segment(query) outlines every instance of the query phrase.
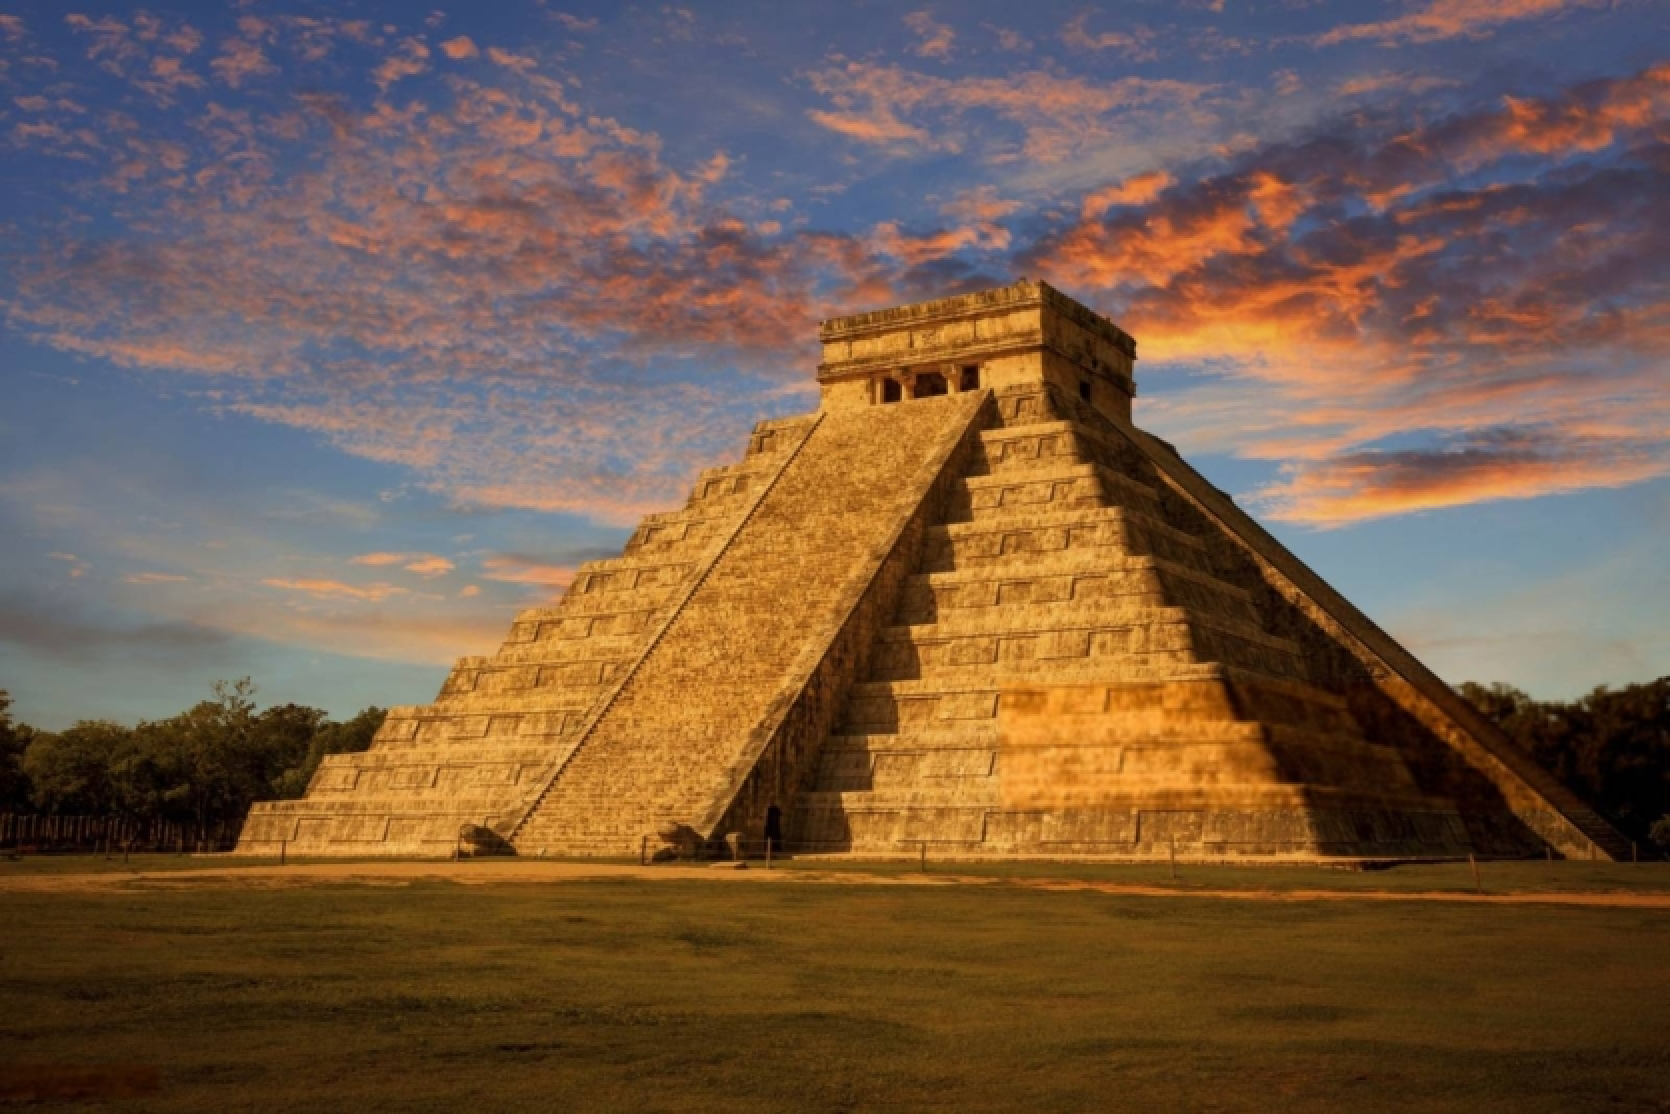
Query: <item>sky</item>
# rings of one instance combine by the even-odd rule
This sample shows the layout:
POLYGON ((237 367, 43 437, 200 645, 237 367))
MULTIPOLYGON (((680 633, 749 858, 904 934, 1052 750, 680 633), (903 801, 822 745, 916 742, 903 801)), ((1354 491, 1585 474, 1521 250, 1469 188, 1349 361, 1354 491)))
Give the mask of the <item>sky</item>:
POLYGON ((616 554, 640 515, 680 505, 696 470, 739 458, 752 422, 815 409, 816 322, 830 316, 1040 277, 1110 317, 1138 339, 1136 423, 1162 436, 1446 680, 1506 681, 1548 699, 1670 674, 1670 4, 1645 0, 1137 0, 1130 2, 584 4, 521 0, 469 5, 258 0, 146 5, 0 0, 0 677, 20 719, 52 730, 89 717, 131 722, 183 710, 221 678, 254 677, 264 702, 303 702, 345 717, 363 706, 428 702, 456 656, 493 652, 517 610, 555 600, 581 563, 616 554))

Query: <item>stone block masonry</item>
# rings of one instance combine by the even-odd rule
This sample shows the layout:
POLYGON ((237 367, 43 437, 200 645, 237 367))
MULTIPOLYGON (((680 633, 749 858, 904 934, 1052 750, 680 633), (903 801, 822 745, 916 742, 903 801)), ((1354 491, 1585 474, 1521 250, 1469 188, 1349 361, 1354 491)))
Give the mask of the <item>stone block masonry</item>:
POLYGON ((1628 854, 1623 839, 1161 442, 1131 425, 1136 343, 1126 332, 1044 284, 1023 281, 1004 288, 824 322, 819 412, 756 426, 741 462, 700 473, 684 508, 646 517, 619 557, 586 565, 557 604, 522 612, 496 655, 460 659, 433 705, 394 709, 370 751, 326 759, 303 800, 257 805, 239 849, 331 855, 450 854, 467 826, 479 845, 520 854, 631 855, 668 825, 717 846, 729 832, 759 839, 769 807, 783 810, 792 850, 831 854, 968 856, 1382 861, 1555 853, 1588 858, 1628 854))

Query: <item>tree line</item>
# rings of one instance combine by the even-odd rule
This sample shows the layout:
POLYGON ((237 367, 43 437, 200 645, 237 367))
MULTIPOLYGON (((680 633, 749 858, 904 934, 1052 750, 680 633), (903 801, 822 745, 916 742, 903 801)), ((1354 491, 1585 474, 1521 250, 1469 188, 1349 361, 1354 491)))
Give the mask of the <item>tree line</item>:
POLYGON ((175 716, 130 727, 104 720, 84 720, 63 731, 49 732, 12 722, 10 694, 0 689, 0 813, 114 817, 137 823, 169 824, 196 831, 237 830, 253 801, 301 797, 324 755, 367 750, 385 717, 386 710, 371 706, 346 721, 335 722, 321 709, 286 703, 258 710, 255 685, 247 678, 214 684, 212 697, 175 716))
MULTIPOLYGON (((253 801, 301 797, 324 755, 367 750, 385 717, 386 710, 371 706, 348 720, 336 722, 320 709, 288 703, 257 710, 255 685, 248 679, 214 684, 212 697, 175 716, 130 727, 103 720, 82 721, 58 733, 13 723, 10 696, 0 689, 0 812, 111 817, 180 825, 202 831, 217 827, 238 828, 253 801)), ((1520 746, 1634 841, 1670 848, 1670 677, 1613 690, 1603 686, 1572 702, 1538 701, 1510 685, 1464 682, 1457 690, 1520 746)))
POLYGON ((1460 694, 1504 730, 1508 737, 1615 825, 1629 839, 1670 849, 1670 676, 1613 690, 1602 685, 1574 702, 1538 701, 1510 685, 1467 682, 1457 687, 1460 694))

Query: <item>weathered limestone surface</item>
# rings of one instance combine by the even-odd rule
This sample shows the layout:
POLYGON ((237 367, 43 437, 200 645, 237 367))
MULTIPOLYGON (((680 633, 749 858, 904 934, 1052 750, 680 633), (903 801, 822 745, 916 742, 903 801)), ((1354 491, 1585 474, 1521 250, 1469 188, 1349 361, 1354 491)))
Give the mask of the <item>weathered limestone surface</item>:
MULTIPOLYGON (((880 412, 826 413, 757 507, 559 772, 512 838, 518 848, 604 854, 637 852, 643 839, 668 821, 697 827, 703 838, 712 837, 737 788, 849 618, 855 602, 888 555, 881 545, 915 514, 986 400, 984 392, 915 401, 880 412)), ((785 789, 792 789, 799 771, 791 771, 785 789)))
POLYGON ((784 809, 791 846, 830 853, 1039 856, 1394 859, 1537 854, 1614 857, 1628 848, 1609 827, 1159 441, 1130 425, 1134 340, 1046 285, 1023 281, 1007 288, 825 322, 819 414, 757 426, 743 462, 703 473, 685 509, 646 518, 620 558, 585 566, 558 606, 525 611, 496 656, 461 659, 434 705, 394 710, 370 752, 327 759, 304 800, 257 806, 240 847, 261 852, 283 839, 301 854, 448 854, 466 824, 487 845, 521 853, 632 854, 667 824, 714 843, 733 832, 758 840, 770 805, 784 809))

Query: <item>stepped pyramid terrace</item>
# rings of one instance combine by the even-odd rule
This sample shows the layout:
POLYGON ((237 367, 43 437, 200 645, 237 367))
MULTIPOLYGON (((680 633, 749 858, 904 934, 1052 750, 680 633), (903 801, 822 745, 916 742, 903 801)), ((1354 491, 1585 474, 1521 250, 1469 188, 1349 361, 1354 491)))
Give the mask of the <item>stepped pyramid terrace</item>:
POLYGON ((1045 283, 1024 281, 997 290, 829 320, 823 325, 818 412, 756 425, 740 460, 702 473, 683 508, 646 517, 617 557, 583 566, 559 603, 520 613, 496 655, 459 659, 433 704, 393 709, 369 751, 327 757, 302 800, 257 804, 239 842, 243 852, 321 855, 451 855, 463 833, 516 854, 636 856, 667 830, 716 845, 732 832, 759 842, 775 806, 790 852, 876 856, 1157 858, 1376 861, 1555 854, 1609 859, 1629 852, 1621 837, 1159 440, 1132 425, 1134 339, 1045 283))

